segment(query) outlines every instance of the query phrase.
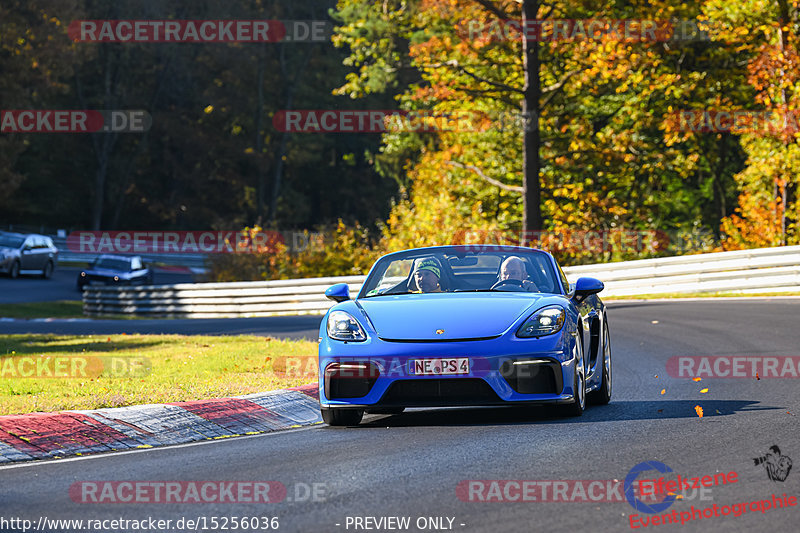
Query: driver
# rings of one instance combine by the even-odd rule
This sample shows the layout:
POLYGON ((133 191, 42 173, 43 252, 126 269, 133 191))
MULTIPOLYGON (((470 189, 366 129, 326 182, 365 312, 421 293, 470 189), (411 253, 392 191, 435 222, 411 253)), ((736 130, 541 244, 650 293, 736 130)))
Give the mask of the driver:
POLYGON ((410 287, 412 292, 417 293, 421 293, 442 292, 440 283, 441 273, 441 265, 438 260, 433 257, 427 257, 429 258, 417 259, 411 277, 415 286, 410 287))
POLYGON ((525 262, 520 257, 514 256, 510 256, 505 259, 501 265, 499 273, 499 282, 507 280, 516 280, 522 282, 522 287, 529 292, 534 292, 538 290, 535 284, 528 279, 527 271, 525 266, 525 262))

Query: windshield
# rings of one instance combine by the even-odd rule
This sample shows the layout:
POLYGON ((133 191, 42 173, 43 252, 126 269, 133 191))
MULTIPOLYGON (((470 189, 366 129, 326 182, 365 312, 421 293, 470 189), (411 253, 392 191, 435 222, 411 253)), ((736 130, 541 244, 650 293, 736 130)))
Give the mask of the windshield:
POLYGON ((24 238, 20 237, 17 237, 9 235, 0 235, 0 247, 19 248, 22 244, 24 242, 24 238))
POLYGON ((111 270, 124 271, 131 271, 131 265, 130 261, 125 259, 109 258, 100 258, 94 263, 94 268, 99 268, 111 270))
POLYGON ((476 251, 464 246, 455 246, 424 250, 414 250, 381 258, 376 264, 365 283, 359 297, 370 297, 414 293, 473 292, 501 291, 550 293, 561 294, 561 289, 549 255, 540 251, 508 247, 494 247, 476 251))

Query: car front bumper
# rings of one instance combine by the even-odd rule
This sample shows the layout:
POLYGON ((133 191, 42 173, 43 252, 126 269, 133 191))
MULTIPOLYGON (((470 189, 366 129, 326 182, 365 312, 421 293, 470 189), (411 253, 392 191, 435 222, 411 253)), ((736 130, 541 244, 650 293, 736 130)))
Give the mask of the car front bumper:
POLYGON ((0 257, 0 273, 9 273, 11 269, 11 266, 16 258, 13 256, 7 256, 3 257, 0 257))
POLYGON ((120 278, 116 280, 112 277, 101 276, 91 275, 86 276, 82 276, 80 279, 80 283, 87 286, 92 285, 126 285, 130 284, 134 281, 130 279, 120 278))
POLYGON ((576 362, 574 337, 563 331, 551 336, 538 339, 519 339, 512 334, 489 340, 450 342, 387 342, 380 339, 345 343, 324 337, 320 342, 320 402, 323 407, 356 408, 473 406, 523 404, 568 403, 574 399, 573 387, 576 362), (470 373, 455 375, 413 375, 413 362, 418 359, 464 358, 470 359, 470 373))

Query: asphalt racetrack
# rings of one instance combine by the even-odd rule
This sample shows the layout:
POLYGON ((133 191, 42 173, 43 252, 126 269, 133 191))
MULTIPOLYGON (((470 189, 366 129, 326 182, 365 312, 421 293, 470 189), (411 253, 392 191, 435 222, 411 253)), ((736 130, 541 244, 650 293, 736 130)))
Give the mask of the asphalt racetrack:
MULTIPOLYGON (((590 407, 581 418, 561 419, 545 408, 413 410, 397 416, 368 416, 358 428, 333 428, 322 426, 235 439, 0 468, 0 508, 4 517, 63 519, 170 519, 173 527, 180 518, 204 521, 209 530, 221 531, 222 517, 278 517, 279 531, 318 532, 357 531, 512 531, 517 532, 630 531, 632 517, 639 531, 797 531, 800 507, 769 508, 759 502, 737 517, 731 505, 762 500, 800 496, 800 467, 791 468, 783 481, 769 479, 765 465, 754 464, 776 444, 785 458, 800 462, 800 395, 796 378, 681 379, 669 376, 665 364, 673 356, 730 356, 763 357, 800 355, 800 331, 797 312, 800 299, 756 299, 736 302, 721 300, 610 304, 609 315, 613 344, 614 393, 610 405, 590 407), (686 490, 686 496, 656 515, 636 511, 622 496, 621 501, 541 501, 543 483, 531 492, 538 500, 521 501, 521 490, 492 494, 517 501, 473 501, 492 496, 490 480, 557 481, 584 480, 623 481, 634 466, 645 461, 658 461, 672 468, 672 473, 645 472, 642 477, 676 479, 735 472, 735 480, 707 491, 686 490), (278 481, 287 489, 286 499, 270 503, 75 503, 69 493, 75 482, 134 481, 278 481), (701 510, 686 524, 642 526, 641 519, 675 512, 692 515, 692 507, 701 510), (702 509, 716 506, 721 515, 701 518, 702 509), (392 527, 404 522, 385 521, 389 517, 410 517, 408 527, 392 527), (704 417, 698 417, 695 406, 703 407, 704 417)), ((581 497, 569 489, 567 499, 581 497)))
POLYGON ((58 320, 48 322, 29 320, 18 320, 11 322, 0 321, 0 334, 44 333, 72 335, 88 335, 92 334, 105 335, 126 333, 157 334, 206 335, 241 335, 248 334, 286 338, 303 338, 314 340, 318 338, 321 316, 312 316, 239 318, 229 319, 142 319, 130 320, 96 319, 58 320))
MULTIPOLYGON (((33 275, 27 275, 21 276, 17 279, 11 279, 6 275, 0 275, 0 303, 41 302, 63 300, 81 300, 81 294, 76 287, 76 283, 80 268, 71 266, 58 266, 50 279, 43 279, 39 276, 33 275)), ((156 268, 153 277, 154 284, 192 283, 194 277, 189 273, 166 271, 156 268)))

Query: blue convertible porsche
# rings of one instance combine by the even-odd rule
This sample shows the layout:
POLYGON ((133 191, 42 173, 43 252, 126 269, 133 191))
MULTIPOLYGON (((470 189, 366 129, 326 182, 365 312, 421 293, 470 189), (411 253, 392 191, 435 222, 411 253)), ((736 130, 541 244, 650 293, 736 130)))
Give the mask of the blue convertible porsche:
POLYGON ((319 362, 320 368, 320 401, 323 420, 330 425, 358 425, 365 413, 396 414, 409 407, 557 404, 567 415, 580 416, 588 402, 608 404, 612 390, 611 346, 605 306, 597 295, 605 286, 595 278, 581 277, 572 287, 551 253, 529 248, 497 245, 465 245, 421 248, 388 254, 376 261, 356 298, 351 300, 347 284, 337 284, 326 290, 326 296, 337 302, 326 314, 320 326, 319 362))

